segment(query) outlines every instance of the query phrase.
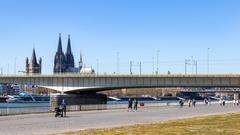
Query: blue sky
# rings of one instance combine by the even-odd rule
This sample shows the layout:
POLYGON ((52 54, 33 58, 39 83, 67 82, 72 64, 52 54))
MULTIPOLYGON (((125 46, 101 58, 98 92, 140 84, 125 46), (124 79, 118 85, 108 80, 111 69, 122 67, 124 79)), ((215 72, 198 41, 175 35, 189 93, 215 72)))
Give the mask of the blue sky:
MULTIPOLYGON (((153 73, 153 64, 156 71, 156 65, 157 50, 159 50, 159 73, 165 73, 169 70, 173 73, 184 73, 184 60, 192 57, 198 61, 198 69, 200 73, 207 73, 207 48, 210 48, 209 54, 210 60, 210 73, 240 73, 240 6, 240 1, 236 0, 33 0, 1 0, 0 9, 0 67, 2 67, 4 73, 8 73, 8 64, 9 66, 9 74, 14 73, 14 62, 16 58, 17 64, 17 71, 25 69, 24 65, 26 56, 31 56, 33 45, 36 49, 37 56, 43 56, 43 73, 52 73, 53 67, 53 59, 57 49, 58 37, 58 33, 62 33, 63 47, 65 52, 67 43, 67 34, 71 35, 72 48, 75 56, 75 62, 77 63, 80 51, 83 53, 86 66, 91 66, 102 73, 107 72, 111 73, 117 71, 117 52, 119 52, 119 73, 129 73, 129 61, 142 62, 142 72, 147 73, 153 73)), ((134 66, 133 72, 138 74, 138 67, 134 66)), ((192 68, 190 65, 188 72, 192 73, 192 68)))

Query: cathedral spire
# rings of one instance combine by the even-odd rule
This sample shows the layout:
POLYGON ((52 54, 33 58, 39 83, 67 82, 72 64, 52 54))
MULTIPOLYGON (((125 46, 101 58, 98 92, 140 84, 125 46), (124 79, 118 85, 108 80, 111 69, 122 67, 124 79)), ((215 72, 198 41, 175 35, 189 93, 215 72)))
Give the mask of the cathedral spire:
POLYGON ((61 37, 61 33, 59 33, 59 36, 58 47, 57 51, 55 55, 54 64, 54 73, 60 73, 65 72, 66 66, 65 68, 66 63, 65 62, 65 56, 62 50, 62 44, 61 37))
POLYGON ((82 54, 82 52, 80 52, 80 62, 83 63, 82 54))
POLYGON ((59 40, 58 45, 58 49, 57 53, 62 53, 62 44, 61 37, 61 33, 59 33, 59 40))
POLYGON ((37 60, 36 57, 35 48, 33 48, 32 58, 31 59, 31 63, 35 65, 37 64, 37 60))
POLYGON ((67 48, 66 55, 71 55, 72 53, 71 46, 70 35, 68 35, 68 41, 67 48))
POLYGON ((79 66, 79 70, 80 72, 83 67, 83 61, 82 56, 82 52, 80 50, 80 55, 79 66))
POLYGON ((67 70, 71 70, 72 67, 73 69, 75 65, 74 64, 74 57, 72 53, 71 46, 70 35, 68 35, 68 41, 67 48, 65 56, 66 68, 67 70))

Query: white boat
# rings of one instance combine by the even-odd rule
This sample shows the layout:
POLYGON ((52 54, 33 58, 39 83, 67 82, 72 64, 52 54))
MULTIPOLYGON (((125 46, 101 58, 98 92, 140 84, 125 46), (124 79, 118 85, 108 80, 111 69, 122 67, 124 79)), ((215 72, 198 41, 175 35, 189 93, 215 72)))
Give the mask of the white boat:
POLYGON ((33 95, 22 92, 20 93, 18 94, 20 95, 8 95, 8 99, 6 101, 9 103, 49 103, 50 101, 50 96, 37 95, 33 95))

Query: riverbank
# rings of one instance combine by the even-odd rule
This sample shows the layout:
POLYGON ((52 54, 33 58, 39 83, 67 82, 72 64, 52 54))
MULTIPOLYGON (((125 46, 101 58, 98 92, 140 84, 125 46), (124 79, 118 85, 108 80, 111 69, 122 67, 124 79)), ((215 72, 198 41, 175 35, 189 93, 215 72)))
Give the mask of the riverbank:
MULTIPOLYGON (((15 115, 38 113, 47 113, 55 111, 53 110, 55 109, 51 107, 49 103, 0 103, 0 116, 15 115)), ((127 108, 128 104, 128 101, 111 101, 106 104, 94 105, 79 105, 67 106, 67 110, 70 111, 82 111, 101 110, 108 110, 119 109, 123 109, 127 108)), ((170 100, 164 101, 166 100, 162 101, 139 101, 139 108, 158 107, 162 107, 179 106, 179 105, 178 101, 174 100, 170 100), (140 104, 142 104, 145 106, 140 106, 140 104)), ((197 101, 196 105, 201 105, 206 104, 202 101, 197 101)), ((219 104, 218 102, 214 101, 210 103, 213 104, 219 104)), ((234 102, 230 101, 225 102, 228 104, 232 104, 234 102)), ((187 106, 188 105, 185 101, 185 105, 187 106)))
POLYGON ((42 135, 55 134, 85 130, 95 129, 114 128, 118 127, 129 126, 139 124, 147 124, 179 119, 192 117, 196 117, 208 115, 221 114, 236 112, 240 111, 240 106, 233 106, 233 104, 228 104, 224 107, 217 104, 213 104, 208 106, 204 105, 197 105, 194 109, 194 107, 188 108, 190 107, 185 106, 181 108, 177 106, 153 107, 141 108, 136 112, 128 112, 127 109, 105 110, 100 111, 68 112, 67 117, 63 118, 55 118, 54 113, 38 114, 17 115, 9 116, 4 116, 0 117, 0 128, 1 134, 8 135, 42 135))
POLYGON ((60 134, 63 135, 115 135, 113 134, 122 135, 175 135, 239 135, 240 133, 240 113, 230 113, 226 114, 210 116, 198 117, 185 119, 175 120, 170 121, 161 123, 149 124, 141 125, 137 125, 125 127, 116 128, 96 129, 87 130, 83 131, 71 132, 60 134))

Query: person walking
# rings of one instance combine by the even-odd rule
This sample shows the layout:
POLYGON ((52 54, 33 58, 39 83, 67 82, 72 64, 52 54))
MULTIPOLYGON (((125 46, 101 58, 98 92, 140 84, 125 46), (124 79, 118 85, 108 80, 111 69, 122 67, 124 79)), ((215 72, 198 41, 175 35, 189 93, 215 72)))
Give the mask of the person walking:
POLYGON ((63 99, 61 104, 62 112, 62 117, 66 117, 66 103, 64 99, 63 99))
POLYGON ((132 106, 133 102, 131 98, 129 98, 128 103, 128 113, 131 109, 132 112, 132 106))
POLYGON ((206 106, 207 104, 208 106, 208 101, 206 97, 204 100, 206 106))
POLYGON ((179 101, 180 108, 182 108, 184 104, 183 100, 181 98, 179 101))
POLYGON ((193 107, 197 106, 196 105, 196 100, 194 98, 192 102, 193 107))
POLYGON ((191 104, 192 102, 190 98, 188 101, 188 106, 191 107, 191 104))
POLYGON ((138 102, 136 98, 134 101, 134 111, 136 112, 138 108, 138 102))
POLYGON ((220 107, 221 105, 222 107, 223 103, 222 97, 219 101, 220 107))
POLYGON ((223 99, 223 103, 222 103, 224 107, 225 105, 225 99, 223 99))
POLYGON ((211 98, 208 98, 208 105, 211 105, 211 98))

